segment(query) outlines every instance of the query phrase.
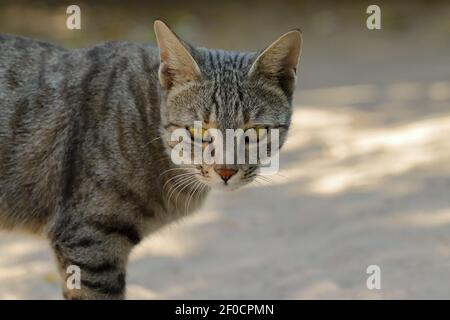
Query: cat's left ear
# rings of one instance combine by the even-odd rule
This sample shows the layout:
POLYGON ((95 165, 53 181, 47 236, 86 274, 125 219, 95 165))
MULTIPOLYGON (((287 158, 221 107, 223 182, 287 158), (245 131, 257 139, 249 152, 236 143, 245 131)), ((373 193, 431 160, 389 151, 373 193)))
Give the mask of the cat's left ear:
POLYGON ((249 77, 262 76, 275 81, 281 85, 282 89, 286 91, 288 94, 292 94, 295 87, 297 68, 299 62, 302 44, 302 36, 300 30, 294 30, 284 34, 264 50, 256 59, 250 69, 249 73, 249 77))
POLYGON ((201 79, 201 73, 198 65, 188 50, 171 29, 163 22, 157 19, 154 23, 154 29, 156 36, 159 49, 160 59, 159 77, 160 83, 163 88, 168 89, 175 85, 197 80, 201 79))

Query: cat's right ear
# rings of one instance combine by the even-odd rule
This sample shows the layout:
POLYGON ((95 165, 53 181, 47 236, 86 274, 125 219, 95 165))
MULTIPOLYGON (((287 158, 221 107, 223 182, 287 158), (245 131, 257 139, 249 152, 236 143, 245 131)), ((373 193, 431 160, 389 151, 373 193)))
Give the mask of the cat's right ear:
POLYGON ((165 23, 157 19, 154 23, 154 29, 159 49, 160 60, 159 79, 161 86, 166 89, 169 89, 175 85, 197 80, 201 80, 201 72, 196 62, 185 46, 182 43, 175 34, 165 23))

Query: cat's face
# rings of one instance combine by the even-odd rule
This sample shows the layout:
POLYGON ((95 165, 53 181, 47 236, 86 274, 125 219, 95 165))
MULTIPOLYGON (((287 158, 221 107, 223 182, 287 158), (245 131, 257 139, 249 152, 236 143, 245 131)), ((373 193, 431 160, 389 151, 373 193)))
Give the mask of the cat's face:
POLYGON ((301 38, 299 31, 289 32, 280 38, 260 54, 230 52, 200 48, 196 49, 182 43, 162 22, 156 21, 155 27, 160 53, 161 63, 159 75, 164 97, 161 109, 162 122, 161 135, 166 146, 166 151, 172 156, 178 156, 180 148, 190 151, 187 158, 189 163, 179 164, 195 174, 196 179, 206 185, 223 190, 233 190, 250 182, 257 178, 260 171, 261 161, 260 157, 250 159, 251 150, 258 150, 264 142, 268 154, 274 153, 283 145, 289 127, 292 110, 291 102, 295 84, 295 75, 300 52, 301 38), (235 149, 226 142, 234 140, 235 149), (214 157, 214 161, 206 159, 205 154, 214 157), (203 156, 195 158, 195 151, 203 156), (238 159, 242 154, 244 161, 238 159), (227 158, 231 151, 234 154, 227 158), (230 136, 234 132, 237 136, 230 136))

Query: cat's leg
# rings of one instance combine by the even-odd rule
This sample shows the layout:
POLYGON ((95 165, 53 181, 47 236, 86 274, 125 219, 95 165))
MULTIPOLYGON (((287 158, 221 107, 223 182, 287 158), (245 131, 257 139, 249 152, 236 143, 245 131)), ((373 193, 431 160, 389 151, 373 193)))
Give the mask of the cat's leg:
POLYGON ((140 241, 140 236, 133 222, 124 218, 129 216, 125 211, 120 214, 109 213, 111 214, 102 213, 102 206, 96 206, 91 209, 85 206, 80 206, 69 212, 65 212, 59 216, 52 227, 50 238, 63 279, 63 296, 67 299, 123 299, 125 295, 125 281, 127 260, 132 247, 140 241), (80 270, 80 287, 76 289, 76 270, 80 270))

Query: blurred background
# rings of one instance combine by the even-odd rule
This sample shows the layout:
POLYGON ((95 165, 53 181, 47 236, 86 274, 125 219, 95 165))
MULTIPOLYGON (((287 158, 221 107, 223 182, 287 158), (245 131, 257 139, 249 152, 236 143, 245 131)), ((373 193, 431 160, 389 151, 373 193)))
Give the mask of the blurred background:
MULTIPOLYGON (((128 273, 128 297, 136 299, 226 299, 343 299, 450 298, 450 3, 446 1, 338 1, 197 1, 88 1, 1 1, 0 5, 0 31, 54 42, 70 47, 82 47, 109 40, 154 41, 152 23, 155 18, 162 18, 184 39, 196 45, 233 50, 260 50, 289 29, 302 28, 304 40, 292 128, 289 140, 280 157, 282 170, 263 185, 255 184, 232 194, 214 194, 200 212, 147 239, 133 252, 128 273), (66 29, 66 9, 71 3, 81 6, 82 30, 66 29), (381 290, 367 290, 366 267, 377 264, 381 270, 381 290), (381 30, 368 30, 366 9, 372 3, 381 7, 381 30)), ((34 237, 1 232, 0 237, 0 299, 60 299, 58 277, 47 242, 34 237)))

